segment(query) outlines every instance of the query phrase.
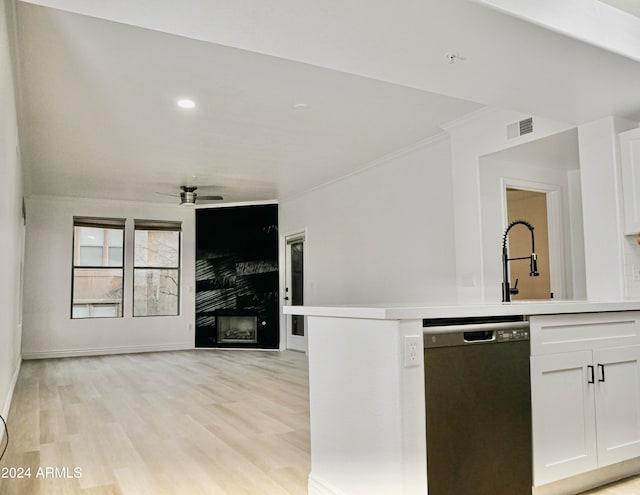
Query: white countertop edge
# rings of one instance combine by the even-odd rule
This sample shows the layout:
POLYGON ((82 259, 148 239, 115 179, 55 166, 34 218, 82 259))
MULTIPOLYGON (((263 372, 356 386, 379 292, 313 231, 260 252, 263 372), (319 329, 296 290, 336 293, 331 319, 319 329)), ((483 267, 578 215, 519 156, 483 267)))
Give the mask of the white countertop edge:
POLYGON ((390 320, 459 317, 473 317, 516 315, 533 315, 575 313, 619 311, 629 311, 640 310, 640 301, 636 300, 610 301, 522 301, 507 303, 483 304, 470 304, 431 306, 372 306, 368 307, 362 306, 285 306, 282 311, 286 314, 290 314, 321 317, 328 317, 390 320))

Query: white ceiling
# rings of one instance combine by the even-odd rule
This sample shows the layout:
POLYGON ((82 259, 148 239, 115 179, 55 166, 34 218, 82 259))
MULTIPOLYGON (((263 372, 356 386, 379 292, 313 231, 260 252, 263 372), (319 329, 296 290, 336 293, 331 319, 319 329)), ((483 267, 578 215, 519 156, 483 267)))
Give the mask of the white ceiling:
POLYGON ((599 0, 621 10, 626 12, 637 17, 640 17, 640 2, 637 0, 599 0))
POLYGON ((176 192, 180 184, 216 185, 204 192, 224 195, 227 201, 259 200, 290 196, 362 167, 369 161, 439 132, 438 124, 478 108, 477 104, 286 60, 163 33, 21 3, 20 8, 24 148, 23 157, 29 169, 28 193, 173 202, 155 192, 176 192), (197 101, 197 108, 190 112, 176 106, 177 98, 188 95, 197 101), (307 110, 294 109, 296 103, 307 103, 307 110))
POLYGON ((179 184, 215 185, 201 193, 222 194, 228 202, 287 198, 365 167, 377 158, 439 134, 440 126, 488 103, 576 123, 612 114, 640 119, 640 64, 463 0, 434 0, 390 2, 372 0, 364 14, 355 0, 313 5, 314 22, 309 25, 310 13, 279 1, 239 17, 251 2, 204 2, 219 9, 209 13, 188 7, 203 0, 182 1, 178 12, 175 2, 160 2, 148 13, 147 30, 139 19, 125 19, 127 14, 144 12, 144 3, 50 0, 40 2, 77 10, 100 6, 84 15, 18 1, 18 27, 21 147, 28 195, 54 195, 150 201, 176 201, 155 192, 175 192, 179 184), (190 96, 199 104, 193 112, 178 108, 174 102, 181 96, 190 96), (448 65, 444 53, 457 52, 467 59, 448 65), (298 102, 308 104, 307 110, 293 108, 298 102))

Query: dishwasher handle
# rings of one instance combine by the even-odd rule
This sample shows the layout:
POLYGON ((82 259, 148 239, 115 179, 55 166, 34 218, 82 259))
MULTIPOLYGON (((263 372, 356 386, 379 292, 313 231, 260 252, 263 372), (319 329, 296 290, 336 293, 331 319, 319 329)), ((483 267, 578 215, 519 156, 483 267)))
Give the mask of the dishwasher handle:
POLYGON ((529 329, 530 326, 529 321, 517 321, 513 322, 503 322, 483 323, 471 324, 449 325, 429 326, 423 328, 423 336, 456 333, 481 332, 505 330, 514 330, 529 329))

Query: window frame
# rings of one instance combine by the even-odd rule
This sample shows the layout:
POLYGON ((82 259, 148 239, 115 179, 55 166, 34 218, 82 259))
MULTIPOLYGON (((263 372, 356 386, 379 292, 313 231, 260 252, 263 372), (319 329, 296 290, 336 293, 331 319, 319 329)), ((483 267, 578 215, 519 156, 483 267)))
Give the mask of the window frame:
POLYGON ((159 317, 173 317, 181 315, 182 273, 182 221, 143 220, 139 219, 134 219, 132 277, 132 318, 159 317), (168 270, 175 271, 177 275, 177 304, 175 313, 161 314, 136 314, 136 298, 135 294, 136 286, 136 270, 155 270, 159 271, 168 270), (144 231, 149 232, 153 231, 174 232, 178 232, 177 261, 177 267, 173 267, 146 265, 136 265, 136 235, 137 231, 144 231))
POLYGON ((73 216, 72 243, 72 258, 70 310, 70 319, 76 320, 91 319, 95 319, 124 318, 125 269, 125 255, 126 219, 116 218, 92 217, 87 217, 73 216), (93 316, 91 307, 97 305, 113 304, 102 301, 76 303, 75 296, 75 288, 76 270, 114 271, 118 269, 121 273, 121 289, 120 300, 116 304, 116 316, 93 316), (115 266, 108 264, 104 265, 105 253, 106 250, 108 260, 108 237, 103 238, 102 255, 103 265, 88 265, 76 264, 76 260, 80 261, 80 250, 81 246, 79 236, 76 236, 76 228, 89 228, 117 230, 122 231, 122 259, 120 265, 115 266), (74 306, 81 305, 87 306, 88 310, 88 316, 74 316, 74 306))

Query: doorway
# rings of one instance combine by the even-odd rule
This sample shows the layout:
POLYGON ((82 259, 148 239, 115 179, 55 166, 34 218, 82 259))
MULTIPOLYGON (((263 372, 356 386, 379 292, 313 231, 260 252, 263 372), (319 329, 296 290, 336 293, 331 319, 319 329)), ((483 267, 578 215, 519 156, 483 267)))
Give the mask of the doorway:
MULTIPOLYGON (((529 277, 530 265, 522 260, 511 262, 509 267, 511 288, 518 282, 519 294, 511 296, 513 300, 547 299, 555 297, 551 288, 551 266, 549 254, 549 233, 547 199, 547 193, 538 191, 506 187, 506 199, 508 223, 518 220, 526 220, 534 227, 535 243, 535 248, 537 256, 539 276, 529 277)), ((531 234, 527 228, 515 228, 509 233, 508 246, 510 257, 527 256, 531 251, 531 234)))
MULTIPOLYGON (((285 257, 285 305, 295 306, 304 304, 304 277, 305 235, 303 231, 292 235, 286 236, 285 240, 286 244, 285 257)), ((307 341, 305 317, 300 315, 286 315, 286 347, 288 349, 306 352, 307 348, 307 341)))

